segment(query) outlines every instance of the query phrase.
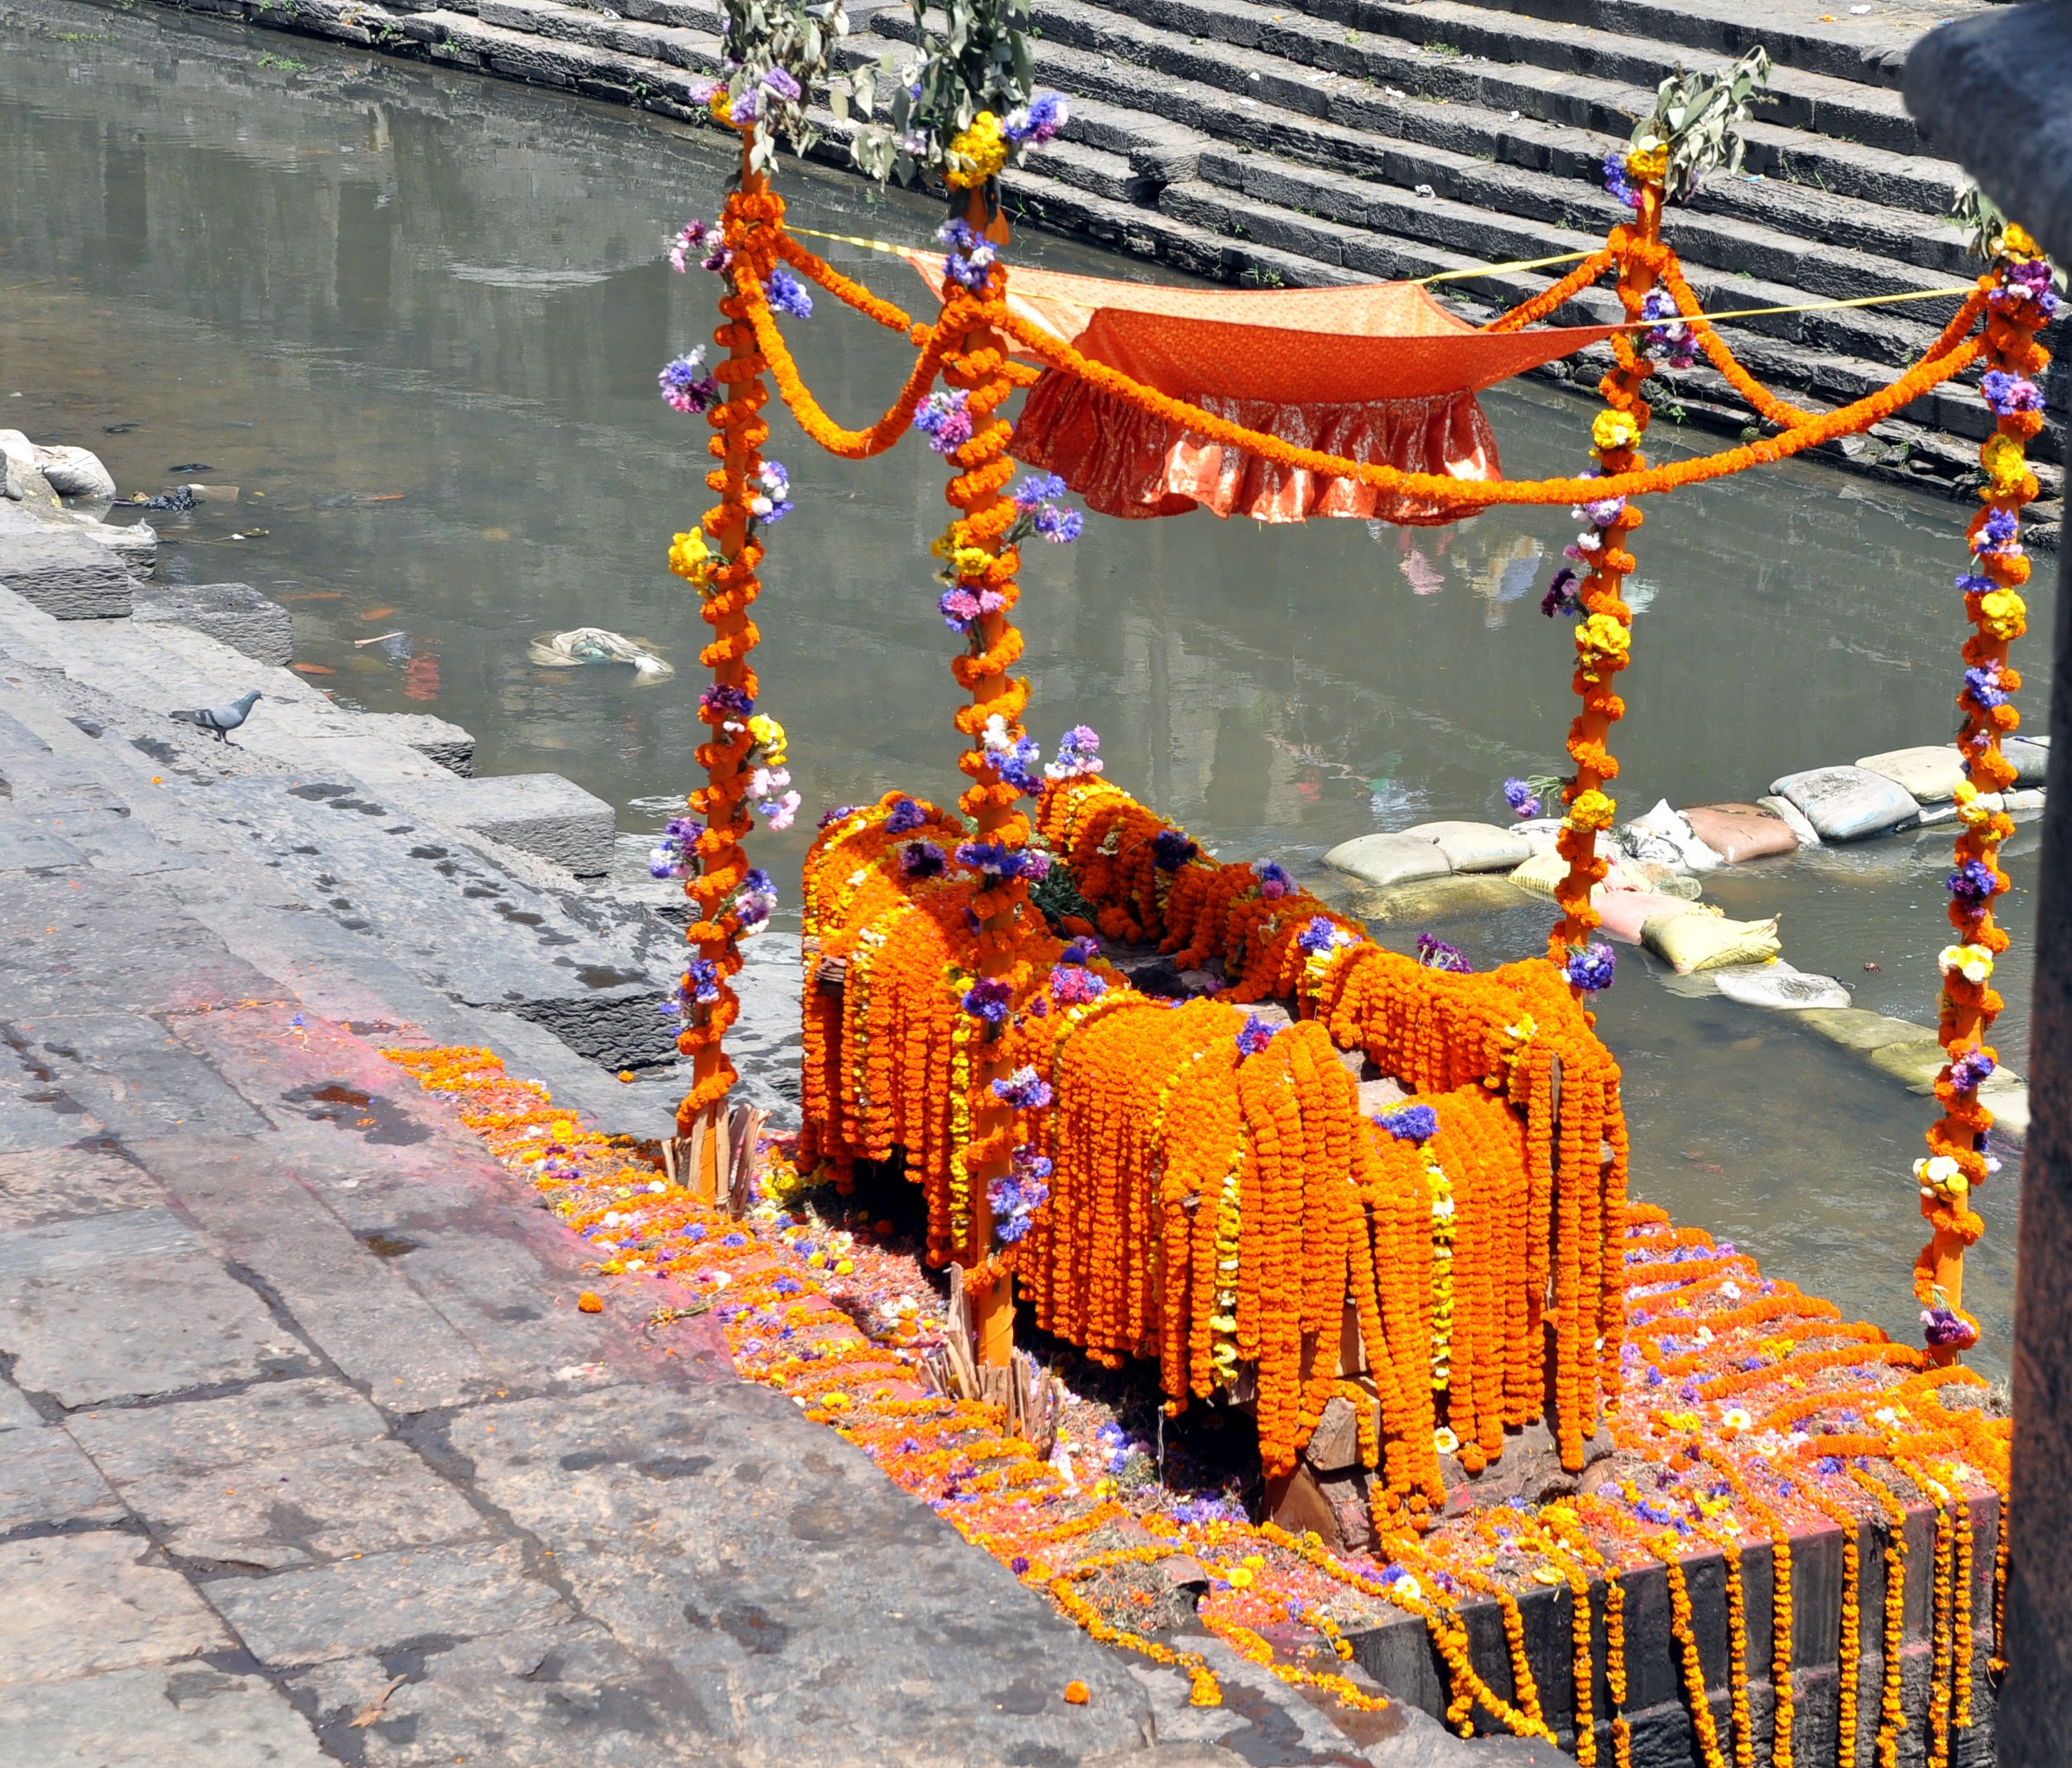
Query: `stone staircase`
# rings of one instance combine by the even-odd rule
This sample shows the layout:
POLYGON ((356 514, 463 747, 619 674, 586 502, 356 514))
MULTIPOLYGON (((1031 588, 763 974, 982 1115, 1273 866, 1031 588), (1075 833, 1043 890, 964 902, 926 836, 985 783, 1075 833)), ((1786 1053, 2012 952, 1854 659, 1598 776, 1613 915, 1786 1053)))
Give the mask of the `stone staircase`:
MULTIPOLYGON (((1265 287, 1425 276, 1588 248, 1627 212, 1603 192, 1600 165, 1675 67, 1713 68, 1760 41, 1777 64, 1742 174, 1718 177, 1664 225, 1705 306, 1719 312, 1959 286, 1976 272, 1949 212, 1959 171, 1921 138, 1897 89, 1907 45, 1930 23, 1983 0, 1882 0, 1875 20, 1815 0, 1031 0, 1040 83, 1073 98, 1067 132, 1007 181, 1017 219, 1219 281, 1265 287)), ((717 65, 719 0, 449 0, 446 6, 303 0, 292 27, 636 103, 693 122, 684 78, 717 65)), ((1958 303, 1945 296, 1886 306, 1752 316, 1720 329, 1749 369, 1786 398, 1819 408, 1884 387, 1935 338, 1958 303)), ((1821 454, 1877 478, 1968 492, 1991 418, 1973 389, 1954 384, 1821 454)), ((1671 420, 1738 435, 1752 416, 1703 361, 1657 382, 1656 409, 1671 420)), ((853 64, 909 53, 914 24, 906 5, 855 2, 845 55, 853 64)), ((1479 319, 1544 288, 1555 270, 1478 275, 1440 286, 1464 316, 1479 319)), ((2049 499, 2061 491, 2062 430, 2055 420, 2033 449, 2049 499)), ((1579 295, 1561 318, 1618 317, 1613 296, 1603 289, 1579 295)), ((186 4, 276 23, 263 0, 186 0, 186 4)), ((1608 352, 1540 371, 1591 387, 1608 352)), ((848 163, 839 127, 820 154, 848 163)), ((2045 538, 2059 512, 2049 502, 2035 511, 2045 538)))

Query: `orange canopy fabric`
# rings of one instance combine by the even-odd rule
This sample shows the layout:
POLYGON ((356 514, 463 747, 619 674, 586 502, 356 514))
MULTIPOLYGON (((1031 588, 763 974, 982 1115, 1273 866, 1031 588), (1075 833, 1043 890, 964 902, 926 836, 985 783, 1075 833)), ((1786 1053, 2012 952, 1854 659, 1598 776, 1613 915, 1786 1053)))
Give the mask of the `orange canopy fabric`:
MULTIPOLYGON (((1018 317, 1149 387, 1286 440, 1362 460, 1476 481, 1501 477, 1494 442, 1474 392, 1604 339, 1613 328, 1596 325, 1493 334, 1470 326, 1415 284, 1385 284, 1257 291, 1145 285, 1017 267, 1008 273, 1007 300, 1018 317)), ((1273 465, 1188 433, 1053 369, 1031 392, 1016 427, 1016 458, 1057 473, 1097 511, 1124 516, 1173 514, 1199 506, 1271 521, 1299 521, 1311 514, 1364 516, 1417 524, 1453 519, 1439 506, 1273 465)), ((913 251, 905 254, 940 296, 943 275, 941 258, 913 251)))

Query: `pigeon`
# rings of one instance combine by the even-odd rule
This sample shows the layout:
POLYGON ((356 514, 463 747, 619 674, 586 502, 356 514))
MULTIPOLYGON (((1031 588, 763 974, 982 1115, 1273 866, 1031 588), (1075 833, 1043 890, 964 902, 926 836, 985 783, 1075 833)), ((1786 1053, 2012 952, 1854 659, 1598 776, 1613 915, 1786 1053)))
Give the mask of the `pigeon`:
POLYGON ((215 733, 220 742, 228 744, 228 733, 243 725, 254 704, 262 697, 259 690, 251 690, 228 705, 192 710, 174 710, 170 717, 215 733))

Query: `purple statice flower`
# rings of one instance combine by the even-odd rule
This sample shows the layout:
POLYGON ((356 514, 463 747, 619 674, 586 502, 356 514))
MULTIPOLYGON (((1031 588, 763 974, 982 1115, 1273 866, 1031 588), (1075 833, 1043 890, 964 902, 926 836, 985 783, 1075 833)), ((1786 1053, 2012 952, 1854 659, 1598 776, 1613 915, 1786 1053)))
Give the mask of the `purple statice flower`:
POLYGON ((1423 1143, 1436 1135, 1440 1126, 1435 1110, 1428 1105, 1411 1104, 1378 1116, 1374 1122, 1397 1140, 1423 1143))
POLYGON ((1047 778, 1056 780, 1095 776, 1103 772, 1103 764, 1098 753, 1100 745, 1099 735, 1090 727, 1081 723, 1068 729, 1060 739, 1057 757, 1044 769, 1047 778))
POLYGON ((1108 990, 1105 979, 1083 966, 1060 964, 1050 972, 1052 997, 1060 1006, 1068 1007, 1085 1004, 1103 997, 1108 990))
POLYGON ((1195 858, 1199 851, 1195 843, 1175 829, 1161 829, 1153 837, 1153 863, 1156 869, 1169 872, 1176 872, 1195 858))
POLYGON ((1310 919, 1296 938, 1297 947, 1309 955, 1317 955, 1329 950, 1338 943, 1339 930, 1325 915, 1316 915, 1310 919))
POLYGON ((766 921, 779 900, 773 882, 766 870, 757 867, 749 868, 733 900, 733 910, 744 929, 757 927, 766 921))
POLYGON ((1617 200, 1637 209, 1639 204, 1639 192, 1627 177, 1624 155, 1615 149, 1604 156, 1601 171, 1607 192, 1617 200))
POLYGON ((911 426, 926 436, 932 450, 945 457, 971 440, 974 426, 967 410, 967 394, 960 390, 933 392, 916 411, 911 426))
POLYGON ((1080 511, 1046 504, 1036 511, 1033 519, 1034 531, 1046 540, 1055 544, 1068 544, 1077 540, 1083 531, 1084 518, 1080 511))
POLYGON ((762 87, 783 103, 797 103, 802 95, 800 84, 791 74, 781 67, 772 67, 762 75, 762 87))
POLYGON ((884 825, 887 834, 896 836, 907 833, 923 825, 926 820, 925 814, 916 802, 910 797, 902 796, 895 801, 886 818, 884 825))
POLYGON ((789 496, 788 471, 778 461, 766 459, 761 463, 755 478, 750 481, 752 493, 748 504, 752 515, 763 524, 773 525, 783 520, 794 508, 789 496))
POLYGON ((1983 665, 1968 668, 1964 675, 1966 691, 1982 710, 1990 710, 2007 703, 2009 697, 2002 689, 1997 664, 1989 662, 1983 665))
POLYGON ((1472 968, 1460 949, 1428 933, 1421 933, 1417 937, 1416 946, 1419 963, 1426 968, 1461 973, 1472 973, 1472 968))
POLYGON ((1277 862, 1270 861, 1254 865, 1261 896, 1267 901, 1279 901, 1295 889, 1294 881, 1287 872, 1277 862))
POLYGON ((1973 1048, 1967 1050, 1950 1064, 1950 1081, 1959 1091, 1973 1092, 1996 1071, 1996 1061, 1982 1049, 1973 1048))
POLYGON ((1963 574, 1954 579, 1954 586, 1964 594, 1990 593, 1996 586, 1992 578, 1974 572, 1963 574))
POLYGON ((1579 574, 1574 568, 1565 565, 1556 572, 1541 603, 1541 612, 1550 619, 1562 614, 1574 615, 1580 612, 1579 574))
POLYGON ((1542 808, 1540 800, 1526 781, 1512 776, 1503 782, 1502 791, 1507 803, 1514 813, 1522 819, 1539 817, 1542 808))
POLYGON ((1031 474, 1024 478, 1013 491, 1012 501, 1018 510, 1025 513, 1032 512, 1041 504, 1063 497, 1069 490, 1064 479, 1056 474, 1045 473, 1031 474))
POLYGON ((702 347, 666 363, 656 376, 661 399, 673 410, 686 415, 701 414, 719 402, 722 394, 718 382, 713 377, 699 373, 704 353, 702 347))
POLYGON ((823 830, 856 814, 859 807, 853 805, 839 805, 831 807, 822 814, 818 820, 818 827, 823 830))
POLYGON ((1988 406, 1999 416, 2041 410, 2041 395, 2036 384, 2020 376, 2002 369, 1988 370, 1982 377, 1979 389, 1988 406))
POLYGON ((1012 1007, 1012 989, 1007 982, 995 978, 982 978, 974 982, 961 998, 962 1011, 990 1026, 998 1027, 1007 1021, 1012 1007))
MULTIPOLYGON (((1041 1173, 1016 1171, 991 1182, 987 1193, 992 1210, 995 1237, 1002 1244, 1013 1245, 1026 1235, 1035 1212, 1048 1201, 1050 1189, 1046 1181, 1052 1163, 1039 1155, 1035 1161, 1043 1168, 1041 1173)), ((1017 1149, 1017 1158, 1024 1151, 1017 1149)))
POLYGON ((938 229, 937 238, 949 249, 942 266, 946 278, 975 293, 983 291, 989 271, 997 260, 993 247, 961 219, 953 219, 938 229))
POLYGON ((999 843, 969 842, 960 844, 954 852, 959 862, 1002 882, 1019 877, 1040 879, 1048 875, 1051 857, 1043 851, 1015 848, 999 843))
POLYGON ((938 609, 949 629, 968 634, 984 611, 983 605, 983 593, 975 593, 960 584, 945 591, 939 598, 938 609))
POLYGON ((1626 499, 1623 495, 1591 501, 1575 507, 1576 519, 1586 521, 1599 531, 1608 527, 1626 508, 1626 499))
POLYGON ((2060 302, 2051 286, 2052 277, 2049 265, 2042 260, 2033 260, 2008 267, 2003 273, 2002 285, 1988 296, 1996 306, 2034 300, 2041 319, 2047 320, 2055 315, 2060 302))
POLYGON ((804 284, 787 268, 780 265, 772 268, 764 286, 769 305, 776 311, 801 319, 810 319, 813 310, 812 299, 804 284))
POLYGON ((729 114, 732 121, 738 123, 752 123, 757 119, 760 108, 760 93, 754 89, 732 100, 729 114))
POLYGON ((1254 1056, 1267 1048, 1278 1028, 1257 1015, 1248 1015, 1245 1024, 1237 1035, 1235 1042, 1241 1059, 1254 1056))
POLYGON ((691 253, 704 244, 709 236, 714 234, 715 229, 704 220, 695 219, 683 226, 671 243, 668 252, 668 258, 673 270, 680 273, 687 272, 687 262, 691 253))
POLYGON ((1971 858, 1965 861, 1947 877, 1946 887, 1951 895, 1960 902, 1973 907, 1989 900, 1995 891, 1996 882, 1993 868, 1978 858, 1971 858))
POLYGON ((1565 967, 1567 979, 1571 984, 1589 992, 1596 992, 1612 986, 1616 966, 1616 957, 1610 945, 1594 944, 1584 948, 1570 949, 1565 967))
POLYGON ((1004 723, 997 737, 989 731, 985 747, 998 779, 1022 793, 1034 797, 1042 788, 1040 746, 1026 732, 1009 741, 1005 736, 1004 723))
POLYGON ((1050 1104, 1053 1096, 1051 1087, 1039 1076, 1032 1066, 1024 1064, 1003 1079, 993 1079, 990 1089, 1001 1102, 1017 1109, 1041 1109, 1050 1104))
POLYGON ((719 683, 707 688, 700 694, 699 714, 702 722, 717 723, 728 718, 746 718, 752 713, 754 702, 742 689, 731 684, 719 683))
POLYGON ((1973 546, 1974 553, 1981 556, 2013 556, 2022 552, 2018 542, 2019 522, 2013 512, 1996 507, 1988 516, 1973 546))
POLYGON ((1978 1336, 1976 1330, 1949 1308, 1936 1305, 1924 1309, 1921 1313, 1925 1342, 1931 1347, 1951 1346, 1965 1348, 1975 1343, 1978 1336))
POLYGON ((696 841, 704 832, 704 824, 690 818, 677 818, 668 823, 650 856, 650 876, 656 880, 687 878, 695 867, 693 850, 696 841))
POLYGON ((947 862, 943 849, 933 842, 915 841, 906 844, 901 851, 901 873, 906 879, 917 881, 938 877, 944 872, 947 862))
POLYGON ((1099 939, 1089 935, 1083 935, 1066 943, 1060 954, 1060 962, 1067 964, 1086 965, 1100 955, 1103 948, 1099 939))
POLYGON ((1069 120, 1069 106, 1065 98, 1051 92, 1036 95, 1029 105, 1010 111, 1002 120, 1002 131, 1008 141, 1017 145, 1040 145, 1051 140, 1069 120))
POLYGON ((1651 291, 1645 299, 1642 317, 1661 322, 1653 326, 1645 334, 1645 348, 1662 353, 1670 368, 1682 368, 1693 365, 1699 345, 1691 328, 1681 319, 1674 302, 1665 290, 1651 291))

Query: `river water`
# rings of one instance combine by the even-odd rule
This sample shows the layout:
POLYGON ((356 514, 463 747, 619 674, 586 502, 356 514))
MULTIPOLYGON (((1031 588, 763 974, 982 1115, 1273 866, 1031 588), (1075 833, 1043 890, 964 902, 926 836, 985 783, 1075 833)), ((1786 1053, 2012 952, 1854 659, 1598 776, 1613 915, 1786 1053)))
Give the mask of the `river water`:
MULTIPOLYGON (((716 213, 729 161, 716 140, 652 118, 268 33, 54 0, 0 3, 0 426, 96 449, 127 492, 198 479, 242 494, 161 523, 165 579, 252 582, 293 608, 296 656, 341 698, 377 711, 436 711, 476 733, 482 771, 559 771, 620 806, 623 829, 653 829, 693 779, 695 598, 665 569, 667 540, 704 510, 704 425, 660 404, 656 367, 709 335, 714 283, 669 270, 663 243, 685 218, 716 213), (581 624, 641 636, 685 673, 643 687, 626 670, 535 667, 528 640, 581 624)), ((1277 855, 1330 893, 1317 856, 1348 836, 1440 816, 1501 819, 1506 775, 1556 771, 1570 705, 1567 637, 1536 605, 1572 526, 1565 511, 1516 510, 1440 531, 1094 520, 1077 546, 1030 550, 1022 610, 1036 733, 1094 724, 1111 776, 1228 858, 1277 855)), ((1637 537, 1636 659, 1616 739, 1625 806, 1753 796, 1785 771, 1948 737, 1954 725, 1963 509, 1792 463, 1658 502, 1637 537)), ((1637 1194, 1757 1253, 1767 1270, 1915 1340, 1908 1267, 1922 1236, 1910 1170, 1933 1106, 1779 1015, 1669 992, 1652 961, 1627 949, 1600 1027, 1625 1066, 1637 1194)), ((925 548, 945 522, 941 464, 917 444, 858 466, 819 455, 774 404, 772 452, 790 467, 798 508, 773 535, 760 615, 764 705, 786 721, 808 814, 897 786, 948 798, 955 790, 953 682, 925 548)), ((1743 868, 1708 886, 1729 915, 1781 914, 1786 957, 1844 979, 1862 1007, 1932 1021, 1948 836, 1933 834, 1743 868)), ((901 344, 829 302, 795 334, 810 379, 847 421, 875 416, 911 361, 901 344)), ((1590 406, 1560 390, 1519 384, 1485 396, 1513 477, 1580 466, 1590 406)), ((835 233, 923 242, 940 212, 834 174, 786 170, 782 185, 796 222, 835 233)), ((2014 1162, 1981 1202, 1989 1232, 1971 1261, 1967 1297, 1987 1328, 1978 1367, 2005 1372, 2017 1175, 2014 1162)), ((2035 830, 2012 843, 2002 1048, 2026 1059, 2035 830)), ((1546 915, 1538 909, 1440 928, 1485 963, 1540 949, 1546 915)), ((834 262, 907 304, 924 292, 898 262, 830 246, 834 262)), ((1118 275, 1116 261, 1030 233, 1015 260, 1118 275)), ((2049 658, 2038 641, 2023 647, 2026 721, 2043 729, 2049 658)), ((758 837, 772 871, 794 880, 805 836, 758 837)), ((2051 590, 2038 588, 2031 627, 2050 630, 2051 590)), ((1659 424, 1650 444, 1702 448, 1659 424)))

